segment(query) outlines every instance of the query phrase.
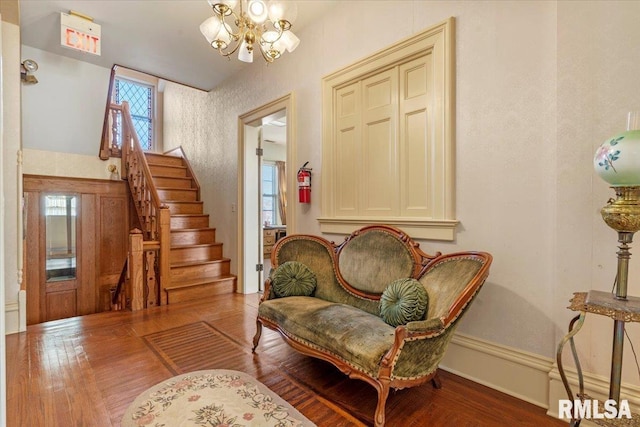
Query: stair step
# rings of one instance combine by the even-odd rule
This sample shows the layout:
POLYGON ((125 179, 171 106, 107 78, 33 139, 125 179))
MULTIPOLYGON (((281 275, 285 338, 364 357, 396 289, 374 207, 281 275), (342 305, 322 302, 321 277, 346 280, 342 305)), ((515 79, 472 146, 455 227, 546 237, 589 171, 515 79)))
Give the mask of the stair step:
POLYGON ((164 176, 179 177, 187 177, 187 169, 185 166, 181 166, 165 165, 152 163, 148 162, 150 171, 153 176, 158 175, 164 176))
POLYGON ((226 274, 225 275, 201 277, 193 280, 184 280, 177 283, 173 282, 164 289, 167 294, 167 300, 169 304, 177 303, 190 300, 199 299, 214 295, 227 294, 236 292, 236 278, 234 275, 226 274))
POLYGON ((212 244, 186 245, 184 246, 172 246, 170 252, 170 263, 177 264, 204 261, 210 261, 222 259, 222 243, 214 243, 212 244))
POLYGON ((170 215, 177 214, 203 214, 203 201, 164 201, 164 204, 168 206, 170 211, 170 215))
POLYGON ((186 245, 209 244, 215 243, 215 228, 202 228, 200 229, 185 229, 171 230, 171 245, 186 245))
POLYGON ((157 187, 183 188, 193 188, 193 180, 188 177, 178 177, 168 176, 156 175, 152 177, 154 182, 157 187))
POLYGON ((149 163, 178 166, 183 166, 184 164, 182 157, 160 154, 161 153, 144 152, 148 162, 149 163))
POLYGON ((182 229, 205 228, 209 226, 209 214, 176 214, 171 216, 170 225, 172 230, 182 229))
POLYGON ((159 196, 161 200, 188 201, 197 201, 197 190, 190 188, 177 188, 165 187, 157 186, 157 191, 159 196))
POLYGON ((230 260, 227 258, 221 258, 223 259, 204 262, 185 262, 173 264, 170 267, 170 281, 173 283, 179 283, 184 281, 196 279, 202 277, 210 277, 230 274, 230 260))

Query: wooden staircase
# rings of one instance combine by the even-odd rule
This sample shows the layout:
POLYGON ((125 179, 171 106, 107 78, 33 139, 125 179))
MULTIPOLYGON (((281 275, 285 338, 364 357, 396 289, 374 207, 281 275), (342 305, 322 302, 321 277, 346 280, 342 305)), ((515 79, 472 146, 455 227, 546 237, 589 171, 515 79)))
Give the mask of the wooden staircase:
POLYGON ((203 203, 200 199, 199 188, 195 179, 192 175, 187 159, 179 155, 183 151, 179 149, 166 154, 144 153, 161 203, 169 207, 170 215, 170 238, 171 246, 169 258, 170 270, 168 283, 160 283, 163 302, 172 303, 196 299, 216 294, 233 293, 236 289, 236 277, 230 273, 230 260, 223 257, 222 243, 216 242, 216 229, 209 227, 209 215, 203 213, 203 203))

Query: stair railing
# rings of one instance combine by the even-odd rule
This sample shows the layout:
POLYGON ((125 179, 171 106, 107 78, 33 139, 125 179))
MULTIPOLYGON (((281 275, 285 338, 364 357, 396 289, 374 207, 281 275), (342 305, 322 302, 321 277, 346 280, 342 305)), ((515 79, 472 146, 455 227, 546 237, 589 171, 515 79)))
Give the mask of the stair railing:
MULTIPOLYGON (((122 105, 110 104, 111 139, 121 142, 121 169, 123 176, 128 182, 141 230, 137 231, 142 235, 141 243, 136 243, 130 238, 129 253, 129 277, 132 288, 125 293, 131 296, 131 309, 135 310, 158 304, 166 304, 166 297, 161 294, 156 277, 159 276, 160 283, 169 280, 170 226, 170 214, 168 206, 161 203, 149 166, 135 131, 128 103, 123 101, 122 105), (156 262, 155 251, 159 252, 159 263, 156 262), (158 268, 159 274, 154 274, 158 268), (117 123, 122 124, 118 128, 117 123)), ((134 230, 131 234, 138 234, 134 230)))
POLYGON ((129 185, 145 240, 157 240, 159 233, 159 211, 161 204, 147 161, 138 139, 131 117, 128 102, 123 102, 121 106, 122 158, 122 169, 129 185))

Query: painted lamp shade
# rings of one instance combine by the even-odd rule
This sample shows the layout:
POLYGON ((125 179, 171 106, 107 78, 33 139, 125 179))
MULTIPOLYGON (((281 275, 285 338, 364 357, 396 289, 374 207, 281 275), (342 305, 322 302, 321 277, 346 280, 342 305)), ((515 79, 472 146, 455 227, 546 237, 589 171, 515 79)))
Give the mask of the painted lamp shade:
POLYGON ((640 130, 629 130, 608 139, 600 145, 596 152, 594 159, 594 167, 596 172, 602 179, 610 184, 614 187, 631 186, 640 186, 640 130))

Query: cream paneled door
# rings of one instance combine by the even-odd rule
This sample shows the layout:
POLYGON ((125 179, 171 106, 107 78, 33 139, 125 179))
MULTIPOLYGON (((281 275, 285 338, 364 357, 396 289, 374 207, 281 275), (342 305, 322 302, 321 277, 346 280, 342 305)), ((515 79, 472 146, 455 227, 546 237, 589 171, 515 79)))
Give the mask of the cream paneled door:
POLYGON ((338 89, 337 95, 336 116, 336 131, 335 184, 333 191, 335 195, 336 205, 336 213, 341 216, 353 216, 358 214, 358 196, 359 190, 358 185, 359 181, 357 175, 361 168, 361 152, 360 145, 361 137, 360 110, 360 82, 338 89))
POLYGON ((361 119, 363 123, 362 150, 363 161, 360 198, 360 215, 373 217, 384 216, 397 216, 399 211, 397 178, 398 166, 398 152, 397 145, 398 139, 396 134, 398 105, 398 71, 396 67, 388 71, 379 73, 362 81, 362 108, 361 119))
POLYGON ((434 162, 430 154, 435 148, 428 124, 433 122, 433 117, 430 117, 429 101, 433 94, 428 84, 431 80, 430 71, 432 67, 431 62, 432 56, 428 55, 401 65, 399 69, 400 86, 399 121, 399 154, 402 167, 399 174, 401 191, 399 203, 401 217, 432 217, 433 213, 431 207, 435 206, 430 199, 437 195, 430 194, 429 188, 433 188, 431 173, 436 173, 442 168, 438 162, 434 162))
POLYGON ((336 213, 340 216, 385 217, 428 217, 430 212, 429 193, 430 170, 423 165, 429 165, 429 154, 433 146, 428 130, 430 118, 427 106, 429 101, 428 78, 430 55, 427 55, 341 88, 337 92, 336 120, 337 128, 335 157, 336 173, 335 185, 336 199, 336 213))

